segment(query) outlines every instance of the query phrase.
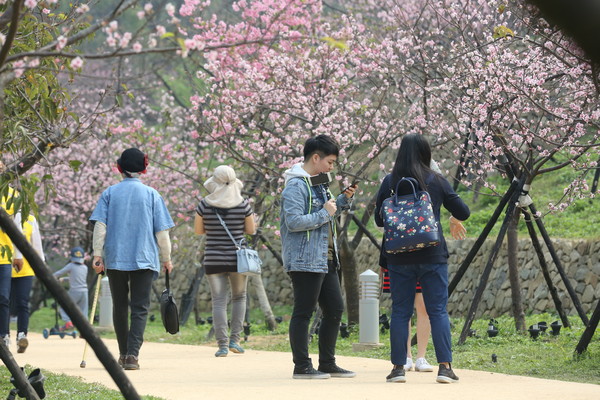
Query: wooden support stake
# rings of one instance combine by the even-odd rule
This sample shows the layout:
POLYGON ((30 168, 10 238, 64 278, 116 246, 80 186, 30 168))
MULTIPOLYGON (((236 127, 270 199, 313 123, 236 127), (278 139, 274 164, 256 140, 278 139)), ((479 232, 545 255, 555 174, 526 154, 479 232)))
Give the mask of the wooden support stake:
POLYGON ((458 342, 459 345, 465 342, 476 313, 478 306, 488 281, 493 265, 497 257, 509 224, 509 220, 513 217, 515 206, 519 196, 523 183, 519 181, 518 188, 519 189, 514 191, 510 199, 504 220, 501 227, 488 261, 481 276, 479 285, 477 289, 469 310, 467 316, 465 323, 458 342))
POLYGON ((600 321, 600 301, 599 301, 591 318, 589 323, 584 331, 576 348, 576 353, 579 355, 586 351, 589 344, 595 332, 600 321))
POLYGON ((530 214, 524 210, 523 211, 524 217, 534 249, 538 257, 543 275, 547 284, 556 308, 564 327, 569 327, 570 323, 567 316, 562 307, 562 302, 559 297, 556 287, 554 285, 550 276, 548 266, 545 260, 541 245, 539 241, 532 222, 530 214))
MULTIPOLYGON (((583 309, 578 297, 564 269, 551 240, 546 230, 542 219, 536 217, 535 221, 539 231, 549 251, 558 271, 567 290, 580 317, 583 323, 587 326, 589 322, 586 314, 583 309)), ((536 215, 537 211, 535 206, 532 203, 529 208, 532 215, 536 215)))

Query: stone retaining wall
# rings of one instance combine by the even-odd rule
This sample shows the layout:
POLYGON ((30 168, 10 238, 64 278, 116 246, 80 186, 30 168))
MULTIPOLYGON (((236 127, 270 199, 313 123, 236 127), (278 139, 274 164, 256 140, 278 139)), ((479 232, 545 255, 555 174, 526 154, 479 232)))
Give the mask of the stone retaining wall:
MULTIPOLYGON (((600 299, 600 252, 600 242, 586 240, 557 240, 553 242, 567 275, 581 302, 585 313, 591 313, 600 299)), ((554 311, 555 307, 542 274, 537 257, 529 240, 524 239, 519 242, 518 259, 522 294, 525 312, 537 313, 554 311)), ((488 284, 478 308, 477 316, 494 317, 511 312, 511 295, 508 274, 506 244, 504 244, 489 278, 488 284)), ((488 259, 493 242, 487 240, 450 298, 448 308, 450 315, 454 317, 464 317, 468 311, 484 267, 488 259)), ((262 279, 272 305, 292 305, 292 294, 291 281, 277 261, 267 250, 260 250, 264 262, 262 279)), ((450 281, 476 239, 468 239, 464 241, 447 241, 450 253, 449 266, 450 281)), ((358 263, 362 272, 368 269, 378 272, 378 255, 374 246, 365 238, 357 249, 358 263)), ((570 315, 576 315, 576 311, 548 251, 544 251, 552 280, 556 286, 566 312, 570 315)), ((203 279, 197 300, 198 309, 202 312, 210 312, 210 298, 209 289, 205 279, 203 279)), ((178 298, 186 291, 190 283, 190 272, 179 278, 178 298)), ((391 307, 389 295, 384 294, 381 299, 381 307, 385 309, 391 307)))

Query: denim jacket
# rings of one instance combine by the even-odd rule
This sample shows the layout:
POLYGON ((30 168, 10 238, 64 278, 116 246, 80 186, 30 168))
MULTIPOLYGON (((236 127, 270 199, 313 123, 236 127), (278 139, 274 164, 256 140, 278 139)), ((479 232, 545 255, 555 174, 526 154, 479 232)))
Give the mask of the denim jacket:
MULTIPOLYGON (((343 193, 336 198, 337 210, 335 216, 330 216, 323 206, 327 199, 328 190, 326 185, 309 186, 308 174, 299 174, 288 179, 282 195, 280 218, 280 227, 284 268, 287 272, 294 271, 322 273, 328 273, 328 240, 329 230, 335 226, 335 219, 342 211, 350 208, 351 202, 343 193)), ((338 253, 336 239, 334 230, 333 242, 336 258, 338 253)))

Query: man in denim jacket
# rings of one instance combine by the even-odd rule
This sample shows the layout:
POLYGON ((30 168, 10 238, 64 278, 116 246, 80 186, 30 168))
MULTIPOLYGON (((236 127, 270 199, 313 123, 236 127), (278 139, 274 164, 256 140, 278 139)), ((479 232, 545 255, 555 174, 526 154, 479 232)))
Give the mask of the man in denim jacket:
POLYGON ((281 210, 281 232, 284 267, 291 277, 294 294, 294 306, 289 329, 290 342, 295 366, 293 374, 293 379, 326 379, 330 377, 355 377, 355 373, 338 367, 335 362, 335 348, 344 306, 338 273, 339 265, 335 231, 335 218, 338 210, 348 210, 357 185, 349 188, 335 199, 331 194, 327 184, 311 185, 311 176, 332 171, 339 154, 339 145, 331 138, 323 134, 307 140, 304 147, 304 163, 297 164, 285 172, 286 186, 282 193, 281 210), (313 368, 308 349, 308 330, 311 317, 318 303, 324 313, 319 330, 319 370, 313 368))

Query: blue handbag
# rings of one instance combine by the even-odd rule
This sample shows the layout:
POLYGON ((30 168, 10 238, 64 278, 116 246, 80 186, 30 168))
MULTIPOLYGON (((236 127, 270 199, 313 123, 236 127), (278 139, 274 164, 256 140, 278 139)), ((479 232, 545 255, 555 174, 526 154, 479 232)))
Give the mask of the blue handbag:
POLYGON ((237 272, 244 275, 261 275, 261 269, 262 261, 260 258, 257 251, 247 246, 244 237, 240 240, 239 244, 236 242, 222 218, 217 211, 216 214, 221 224, 236 247, 237 265, 237 272))
POLYGON ((383 201, 380 211, 384 226, 384 250, 390 254, 394 254, 419 250, 430 247, 439 245, 441 239, 437 222, 434 215, 429 193, 425 191, 417 191, 418 183, 414 178, 404 178, 398 181, 395 192, 388 198, 383 201), (412 194, 399 196, 397 191, 401 182, 408 182, 412 188, 412 194))
POLYGON ((262 261, 259 256, 257 251, 245 246, 245 241, 246 240, 242 239, 238 248, 236 252, 237 256, 237 272, 241 274, 248 275, 261 275, 261 269, 262 261))

